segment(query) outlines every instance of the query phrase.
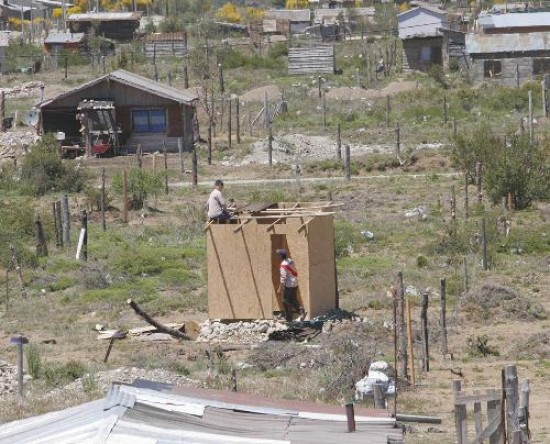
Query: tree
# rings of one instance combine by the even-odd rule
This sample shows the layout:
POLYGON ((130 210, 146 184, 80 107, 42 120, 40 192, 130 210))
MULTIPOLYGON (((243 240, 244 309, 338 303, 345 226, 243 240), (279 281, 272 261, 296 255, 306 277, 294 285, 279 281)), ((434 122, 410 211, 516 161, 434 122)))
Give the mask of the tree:
POLYGON ((237 23, 241 22, 242 18, 240 13, 237 8, 233 3, 228 2, 223 5, 216 13, 216 18, 222 21, 233 23, 237 23))
POLYGON ((307 9, 309 4, 307 0, 286 0, 286 9, 293 9, 297 10, 298 9, 307 9))
POLYGON ((520 210, 529 207, 534 200, 550 198, 550 151, 547 144, 530 144, 528 135, 513 135, 509 138, 508 143, 487 159, 488 164, 484 176, 487 192, 493 203, 497 203, 510 196, 513 208, 520 210))

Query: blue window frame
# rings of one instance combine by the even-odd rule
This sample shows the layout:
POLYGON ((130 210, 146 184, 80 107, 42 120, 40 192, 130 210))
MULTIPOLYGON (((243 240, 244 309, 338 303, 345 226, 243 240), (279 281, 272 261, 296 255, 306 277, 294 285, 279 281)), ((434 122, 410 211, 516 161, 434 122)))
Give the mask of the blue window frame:
POLYGON ((164 109, 148 109, 144 110, 132 110, 132 123, 133 131, 139 133, 165 133, 167 129, 166 120, 166 113, 164 109))

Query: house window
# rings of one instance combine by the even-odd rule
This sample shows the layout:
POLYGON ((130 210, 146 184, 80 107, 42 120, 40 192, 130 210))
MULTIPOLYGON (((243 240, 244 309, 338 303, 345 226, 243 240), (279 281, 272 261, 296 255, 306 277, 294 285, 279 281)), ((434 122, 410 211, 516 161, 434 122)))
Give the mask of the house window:
POLYGON ((166 114, 164 109, 149 109, 145 110, 132 110, 132 123, 133 131, 137 133, 166 133, 166 114))
POLYGON ((426 63, 431 62, 431 56, 432 52, 431 50, 432 48, 428 46, 425 46, 421 48, 421 61, 426 63))
POLYGON ((502 65, 501 61, 490 60, 486 60, 485 62, 484 60, 484 76, 485 78, 489 78, 501 76, 502 70, 502 65))
POLYGON ((546 58, 548 59, 533 59, 533 75, 541 75, 550 73, 550 58, 546 58))

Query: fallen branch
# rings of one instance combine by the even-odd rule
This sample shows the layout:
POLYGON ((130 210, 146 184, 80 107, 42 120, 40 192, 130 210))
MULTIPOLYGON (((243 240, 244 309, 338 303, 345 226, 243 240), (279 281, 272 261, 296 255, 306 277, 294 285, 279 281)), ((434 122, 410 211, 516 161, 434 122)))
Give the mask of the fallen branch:
POLYGON ((173 329, 166 326, 158 322, 149 315, 138 306, 132 299, 128 299, 127 302, 133 310, 147 322, 156 328, 160 332, 168 334, 179 339, 190 340, 190 337, 178 330, 173 329))

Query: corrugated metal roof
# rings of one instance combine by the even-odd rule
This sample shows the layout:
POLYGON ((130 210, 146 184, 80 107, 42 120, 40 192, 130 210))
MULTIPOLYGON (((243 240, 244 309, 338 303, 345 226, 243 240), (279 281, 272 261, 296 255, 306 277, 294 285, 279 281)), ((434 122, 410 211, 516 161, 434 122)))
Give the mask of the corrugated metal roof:
POLYGON ((488 53, 486 54, 509 52, 540 51, 548 51, 550 48, 550 32, 540 32, 536 33, 497 34, 466 34, 465 38, 466 46, 466 52, 471 54, 488 53))
POLYGON ((67 17, 67 21, 103 21, 136 20, 140 20, 143 14, 142 12, 99 12, 95 13, 87 13, 71 14, 67 17))
POLYGON ((73 43, 79 43, 84 40, 86 34, 82 33, 72 33, 66 32, 68 33, 51 33, 45 38, 44 43, 47 44, 52 44, 73 43))
MULTIPOLYGON (((331 416, 292 408, 278 409, 266 405, 262 407, 231 403, 211 398, 219 398, 221 392, 214 391, 207 399, 195 398, 192 403, 185 396, 126 386, 115 386, 105 399, 84 404, 80 406, 11 423, 0 425, 0 443, 37 444, 99 443, 126 444, 148 444, 192 442, 198 444, 216 443, 233 444, 331 444, 335 442, 381 444, 387 443, 389 438, 402 440, 402 431, 395 428, 395 420, 385 412, 386 417, 368 418, 362 420, 361 416, 356 416, 356 433, 348 433, 345 415, 331 416), (112 406, 105 411, 105 405, 112 406), (133 396, 136 402, 131 402, 133 396)), ((253 396, 228 392, 227 397, 238 399, 254 399, 258 405, 265 401, 253 396)))
POLYGON ((63 93, 53 98, 47 100, 37 105, 40 109, 56 101, 78 93, 82 90, 100 83, 107 80, 118 82, 150 93, 180 103, 191 104, 198 99, 197 95, 191 95, 188 90, 184 92, 170 86, 159 83, 152 80, 122 69, 121 69, 83 84, 69 91, 63 93))
POLYGON ((478 24, 484 29, 514 28, 521 27, 550 27, 550 12, 532 12, 530 13, 516 13, 494 14, 483 14, 478 17, 478 24))
POLYGON ((309 9, 297 10, 279 9, 281 10, 269 10, 265 12, 265 18, 268 19, 284 20, 288 20, 292 22, 309 22, 311 17, 311 13, 309 9))

